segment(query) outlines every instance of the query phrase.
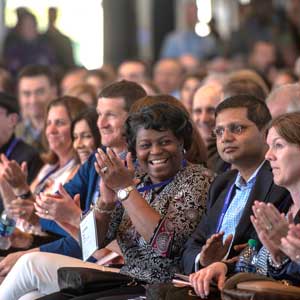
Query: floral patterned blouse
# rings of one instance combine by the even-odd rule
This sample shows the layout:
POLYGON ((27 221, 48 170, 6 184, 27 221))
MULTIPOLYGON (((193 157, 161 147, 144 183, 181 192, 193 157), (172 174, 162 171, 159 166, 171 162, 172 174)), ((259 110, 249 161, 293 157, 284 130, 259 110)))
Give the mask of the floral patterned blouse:
MULTIPOLYGON (((212 173, 207 169, 200 165, 190 164, 178 171, 171 182, 164 186, 143 192, 142 195, 151 206, 161 215, 161 219, 152 237, 150 242, 145 241, 143 237, 137 232, 128 215, 121 205, 117 206, 112 216, 112 220, 107 234, 106 241, 108 243, 116 238, 124 257, 125 263, 121 270, 121 272, 150 283, 161 282, 165 282, 171 280, 175 272, 178 272, 180 263, 181 254, 181 250, 184 244, 195 229, 201 218, 205 208, 207 195, 210 184, 213 178, 212 173)), ((141 182, 137 188, 147 186, 152 183, 149 177, 146 175, 141 177, 141 182)))

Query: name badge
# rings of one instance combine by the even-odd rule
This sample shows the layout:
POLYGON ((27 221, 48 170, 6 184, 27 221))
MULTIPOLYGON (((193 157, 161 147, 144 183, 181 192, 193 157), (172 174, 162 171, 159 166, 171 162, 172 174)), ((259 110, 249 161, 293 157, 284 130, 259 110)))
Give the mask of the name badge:
POLYGON ((96 250, 98 250, 98 242, 96 224, 95 218, 95 214, 93 209, 91 209, 84 217, 80 223, 80 237, 82 252, 83 260, 86 261, 91 257, 96 250))

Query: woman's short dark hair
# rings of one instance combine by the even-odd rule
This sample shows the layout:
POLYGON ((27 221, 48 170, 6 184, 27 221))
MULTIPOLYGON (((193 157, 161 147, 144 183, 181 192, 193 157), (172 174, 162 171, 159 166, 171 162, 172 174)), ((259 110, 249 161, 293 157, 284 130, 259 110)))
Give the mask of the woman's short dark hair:
POLYGON ((99 130, 97 126, 97 122, 98 116, 96 109, 90 107, 79 113, 72 122, 71 127, 72 136, 72 140, 74 140, 74 134, 73 136, 75 125, 80 121, 84 120, 87 122, 88 126, 92 133, 96 148, 100 146, 101 142, 101 139, 99 130))
POLYGON ((187 115, 179 108, 166 103, 157 103, 152 105, 142 108, 139 112, 131 114, 127 119, 125 125, 125 133, 128 145, 128 149, 135 157, 136 153, 136 141, 137 133, 140 128, 149 129, 160 131, 171 130, 177 139, 182 139, 184 149, 187 150, 190 148, 192 141, 192 134, 193 130, 192 125, 187 115))

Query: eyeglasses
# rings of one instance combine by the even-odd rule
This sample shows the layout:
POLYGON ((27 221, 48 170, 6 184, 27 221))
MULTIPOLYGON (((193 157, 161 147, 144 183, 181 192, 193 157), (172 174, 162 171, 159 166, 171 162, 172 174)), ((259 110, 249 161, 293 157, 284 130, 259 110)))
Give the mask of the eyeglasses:
POLYGON ((226 128, 231 134, 238 135, 242 134, 248 127, 255 126, 253 125, 244 125, 236 123, 232 123, 228 125, 224 127, 225 126, 219 126, 214 129, 213 132, 216 137, 222 137, 225 131, 226 128))

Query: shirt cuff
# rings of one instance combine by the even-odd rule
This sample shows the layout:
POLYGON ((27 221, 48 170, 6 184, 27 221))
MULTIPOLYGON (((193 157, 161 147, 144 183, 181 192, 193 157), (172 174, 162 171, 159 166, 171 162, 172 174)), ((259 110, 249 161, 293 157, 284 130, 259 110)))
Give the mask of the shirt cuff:
POLYGON ((195 272, 199 271, 200 269, 200 261, 201 253, 200 253, 196 256, 195 261, 195 266, 194 269, 195 267, 195 272))

